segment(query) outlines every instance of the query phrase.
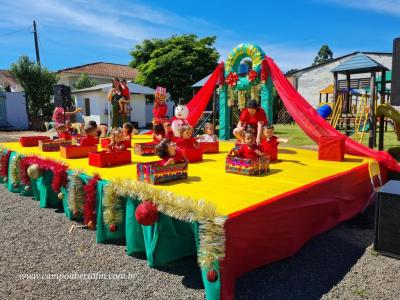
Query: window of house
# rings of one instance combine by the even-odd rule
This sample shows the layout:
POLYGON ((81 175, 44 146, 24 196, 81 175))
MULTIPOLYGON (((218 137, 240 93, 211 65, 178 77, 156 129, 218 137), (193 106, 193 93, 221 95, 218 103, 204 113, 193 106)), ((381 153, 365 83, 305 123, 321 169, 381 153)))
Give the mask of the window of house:
POLYGON ((84 99, 85 105, 84 109, 85 108, 84 112, 85 116, 90 116, 90 102, 89 98, 86 98, 84 99))

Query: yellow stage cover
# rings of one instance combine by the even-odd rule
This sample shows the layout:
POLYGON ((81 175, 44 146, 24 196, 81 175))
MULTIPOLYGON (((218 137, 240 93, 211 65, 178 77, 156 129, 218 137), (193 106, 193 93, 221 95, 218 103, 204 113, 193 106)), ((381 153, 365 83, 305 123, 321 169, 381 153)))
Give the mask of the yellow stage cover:
MULTIPOLYGON (((156 187, 167 190, 178 194, 214 202, 219 213, 226 215, 236 212, 273 197, 329 176, 344 172, 368 162, 370 159, 351 156, 347 156, 344 162, 319 161, 317 151, 292 148, 280 148, 279 153, 280 162, 270 165, 270 173, 264 176, 254 177, 225 173, 225 158, 230 149, 234 146, 232 142, 220 142, 220 154, 205 154, 203 162, 195 163, 189 165, 187 180, 167 183, 156 187)), ((118 167, 104 168, 89 167, 87 158, 77 159, 62 159, 58 152, 41 152, 38 147, 23 148, 19 143, 2 143, 4 147, 24 155, 33 154, 48 158, 65 161, 71 169, 79 169, 90 176, 97 172, 104 180, 119 177, 136 179, 136 163, 153 161, 159 159, 154 156, 139 156, 132 154, 132 164, 118 167)), ((150 141, 149 137, 134 136, 133 143, 150 141)))

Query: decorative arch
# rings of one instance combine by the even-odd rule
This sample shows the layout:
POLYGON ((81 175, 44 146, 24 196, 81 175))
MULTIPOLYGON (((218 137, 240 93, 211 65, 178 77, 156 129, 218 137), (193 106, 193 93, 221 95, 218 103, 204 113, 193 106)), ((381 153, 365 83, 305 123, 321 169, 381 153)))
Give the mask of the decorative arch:
POLYGON ((258 46, 254 44, 246 43, 242 43, 233 49, 229 55, 225 64, 225 75, 227 75, 231 72, 236 72, 241 61, 245 58, 249 57, 252 61, 253 68, 258 74, 260 71, 261 63, 265 56, 265 54, 262 49, 258 46))

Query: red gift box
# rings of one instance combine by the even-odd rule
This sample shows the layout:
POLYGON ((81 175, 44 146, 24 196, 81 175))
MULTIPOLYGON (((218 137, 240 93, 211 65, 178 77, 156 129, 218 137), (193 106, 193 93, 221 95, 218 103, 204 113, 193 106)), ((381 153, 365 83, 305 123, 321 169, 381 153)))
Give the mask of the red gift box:
POLYGON ((180 150, 182 154, 186 159, 189 162, 195 162, 202 161, 203 159, 202 154, 202 150, 199 148, 180 148, 180 150))
POLYGON ((134 154, 142 156, 147 155, 154 155, 155 153, 155 148, 158 144, 160 142, 149 142, 145 143, 135 143, 133 149, 134 147, 134 154))
POLYGON ((163 183, 171 181, 179 180, 187 178, 188 164, 186 163, 182 163, 174 164, 163 166, 161 161, 155 161, 157 162, 139 163, 137 165, 137 180, 157 185, 163 183))
MULTIPOLYGON (((111 140, 110 138, 102 138, 100 142, 101 142, 101 145, 102 149, 107 149, 108 145, 110 144, 111 140)), ((122 142, 125 146, 125 148, 131 148, 131 142, 130 140, 128 141, 122 141, 122 142)))
POLYGON ((89 153, 92 152, 96 152, 97 150, 97 146, 80 146, 72 145, 70 146, 61 146, 60 149, 60 153, 61 157, 69 159, 72 158, 79 158, 88 157, 89 153))
POLYGON ((318 157, 319 160, 340 161, 344 161, 345 147, 345 139, 344 137, 322 136, 321 136, 319 140, 319 144, 318 157))
POLYGON ((50 140, 39 140, 39 144, 38 145, 40 150, 44 152, 55 152, 59 151, 61 146, 68 146, 72 145, 72 141, 60 140, 54 140, 56 141, 50 140))
POLYGON ((219 142, 217 141, 215 142, 199 142, 199 146, 203 153, 219 153, 219 142))
POLYGON ((50 137, 46 136, 27 136, 23 137, 20 137, 19 141, 20 141, 21 146, 26 147, 37 147, 39 143, 40 140, 50 140, 50 137))
POLYGON ((269 159, 265 157, 258 157, 250 159, 236 157, 229 155, 226 158, 225 168, 225 172, 230 173, 251 176, 265 174, 269 171, 269 159))
POLYGON ((102 168, 105 167, 121 165, 126 164, 130 164, 131 162, 131 151, 125 150, 121 151, 112 151, 90 152, 89 155, 89 165, 102 168))

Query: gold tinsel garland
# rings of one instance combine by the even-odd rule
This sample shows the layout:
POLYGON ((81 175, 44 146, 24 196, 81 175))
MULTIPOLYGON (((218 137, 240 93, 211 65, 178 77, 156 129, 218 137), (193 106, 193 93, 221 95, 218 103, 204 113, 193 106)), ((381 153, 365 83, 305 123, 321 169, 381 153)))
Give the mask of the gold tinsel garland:
POLYGON ((20 175, 19 166, 19 162, 21 159, 21 155, 19 154, 17 154, 13 156, 13 158, 10 163, 11 177, 11 181, 14 185, 18 185, 20 182, 20 175))
POLYGON ((108 225, 114 225, 122 223, 124 219, 123 210, 123 205, 122 200, 120 197, 121 195, 115 192, 113 184, 107 184, 104 189, 103 207, 104 209, 103 213, 104 223, 108 225))
POLYGON ((72 212, 75 218, 76 217, 82 215, 85 198, 85 196, 83 188, 83 182, 80 176, 81 172, 80 171, 76 171, 69 175, 68 194, 68 206, 69 208, 72 212))
POLYGON ((251 87, 250 93, 251 95, 251 99, 253 100, 257 100, 255 101, 260 102, 261 85, 262 84, 256 84, 252 86, 251 87))
POLYGON ((202 268, 213 269, 215 262, 220 260, 224 257, 225 249, 225 240, 224 223, 226 218, 216 212, 216 208, 214 204, 201 200, 196 200, 192 198, 184 196, 179 196, 171 192, 155 188, 148 184, 127 179, 114 179, 107 184, 104 191, 104 212, 103 212, 105 223, 109 225, 117 222, 115 216, 120 216, 119 223, 123 221, 122 208, 121 199, 117 196, 124 197, 136 198, 142 201, 146 201, 150 199, 156 205, 159 212, 182 221, 199 223, 199 231, 200 245, 198 257, 199 264, 202 268), (121 211, 121 215, 118 211, 113 211, 116 208, 121 211))

